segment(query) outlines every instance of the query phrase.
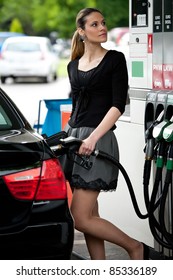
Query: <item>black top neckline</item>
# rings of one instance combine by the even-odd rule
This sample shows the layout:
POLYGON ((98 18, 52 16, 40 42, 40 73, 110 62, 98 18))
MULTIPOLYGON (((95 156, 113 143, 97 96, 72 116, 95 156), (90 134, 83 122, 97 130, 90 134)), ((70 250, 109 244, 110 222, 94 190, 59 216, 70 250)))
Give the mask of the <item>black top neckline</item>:
POLYGON ((111 50, 108 50, 103 57, 96 67, 94 67, 86 71, 84 70, 78 69, 79 63, 79 59, 81 58, 78 58, 78 66, 77 67, 78 71, 84 72, 88 72, 98 68, 102 63, 107 55, 110 51, 111 50))

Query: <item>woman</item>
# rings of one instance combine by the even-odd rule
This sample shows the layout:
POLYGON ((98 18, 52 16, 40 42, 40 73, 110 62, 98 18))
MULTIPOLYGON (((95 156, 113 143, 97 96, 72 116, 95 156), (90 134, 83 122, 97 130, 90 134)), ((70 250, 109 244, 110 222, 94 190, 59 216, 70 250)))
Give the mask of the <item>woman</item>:
POLYGON ((104 17, 99 10, 92 8, 87 8, 80 11, 77 16, 76 21, 77 29, 72 39, 71 60, 68 66, 68 72, 71 85, 72 106, 72 113, 69 121, 68 134, 79 138, 83 140, 82 144, 78 152, 81 156, 87 157, 92 163, 92 167, 89 171, 74 163, 70 184, 73 189, 73 197, 71 207, 72 214, 75 222, 75 228, 84 233, 86 242, 91 259, 96 260, 106 259, 105 254, 104 239, 122 247, 127 251, 131 259, 136 260, 140 260, 146 258, 147 246, 140 242, 131 238, 111 223, 99 217, 98 204, 98 198, 100 191, 110 191, 115 190, 117 186, 118 172, 109 162, 105 162, 91 155, 94 149, 99 149, 117 158, 119 157, 118 145, 113 131, 116 127, 115 124, 125 109, 128 87, 128 78, 125 58, 123 54, 114 50, 107 50, 103 48, 101 44, 107 41, 107 29, 104 17))

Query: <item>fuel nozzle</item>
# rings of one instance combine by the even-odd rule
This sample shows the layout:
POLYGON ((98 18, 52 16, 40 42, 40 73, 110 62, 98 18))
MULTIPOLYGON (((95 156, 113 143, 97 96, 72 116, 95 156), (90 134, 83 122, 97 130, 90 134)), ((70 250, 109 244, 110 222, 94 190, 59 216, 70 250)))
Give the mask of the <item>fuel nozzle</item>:
POLYGON ((166 140, 164 141, 171 142, 173 141, 173 115, 172 118, 170 120, 170 124, 164 128, 163 133, 163 138, 166 140))
POLYGON ((145 150, 144 148, 145 154, 147 156, 145 156, 147 160, 152 160, 154 155, 154 152, 155 140, 153 136, 153 131, 155 127, 156 126, 160 123, 164 115, 164 109, 158 116, 156 120, 152 123, 146 131, 145 133, 146 143, 145 150))
MULTIPOLYGON (((165 130, 166 128, 172 125, 173 121, 173 116, 170 120, 166 119, 165 119, 155 126, 153 130, 153 137, 156 139, 157 143, 157 159, 156 163, 157 167, 163 168, 164 165, 166 160, 166 153, 168 144, 166 143, 169 141, 165 141, 165 139, 163 136, 164 133, 165 137, 168 137, 169 139, 168 134, 165 130), (163 132, 165 131, 165 133, 163 132)), ((171 127, 170 127, 169 134, 171 134, 171 127)))
POLYGON ((146 140, 150 138, 153 138, 153 131, 154 127, 160 123, 164 115, 164 109, 158 116, 156 120, 154 120, 147 130, 146 129, 145 134, 146 140))
POLYGON ((157 141, 161 141, 159 140, 163 139, 163 132, 168 125, 169 127, 171 123, 172 125, 173 120, 173 116, 170 120, 166 119, 161 122, 154 127, 153 132, 153 136, 157 141))
POLYGON ((166 166, 167 170, 173 171, 173 115, 172 118, 170 120, 170 124, 164 128, 163 133, 163 137, 166 142, 169 143, 167 155, 167 161, 166 166))

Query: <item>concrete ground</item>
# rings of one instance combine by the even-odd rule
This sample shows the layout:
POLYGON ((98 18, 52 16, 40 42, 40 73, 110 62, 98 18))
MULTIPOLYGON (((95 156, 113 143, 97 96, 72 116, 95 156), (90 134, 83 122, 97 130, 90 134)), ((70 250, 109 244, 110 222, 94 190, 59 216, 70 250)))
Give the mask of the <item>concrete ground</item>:
MULTIPOLYGON (((75 230, 75 235, 73 251, 71 260, 90 260, 90 258, 88 252, 83 235, 83 234, 75 230)), ((118 246, 108 242, 105 242, 106 255, 106 259, 109 260, 129 260, 129 257, 126 251, 122 248, 118 246)), ((173 252, 171 252, 171 254, 169 257, 164 255, 160 252, 156 251, 155 249, 150 247, 149 260, 171 260, 173 259, 172 254, 173 256, 173 252)))
MULTIPOLYGON (((83 234, 77 231, 75 231, 75 237, 73 251, 72 259, 90 259, 88 252, 83 235, 83 234)), ((125 250, 120 247, 115 245, 105 241, 106 255, 107 260, 129 260, 128 254, 127 254, 125 250)))

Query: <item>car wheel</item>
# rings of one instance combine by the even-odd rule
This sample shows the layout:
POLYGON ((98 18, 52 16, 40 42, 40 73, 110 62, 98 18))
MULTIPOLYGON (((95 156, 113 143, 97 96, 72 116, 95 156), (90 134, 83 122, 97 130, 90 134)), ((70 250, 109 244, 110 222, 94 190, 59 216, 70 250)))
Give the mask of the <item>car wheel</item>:
POLYGON ((53 73, 49 73, 46 77, 43 77, 43 82, 45 83, 49 83, 53 81, 54 79, 54 74, 53 73))
POLYGON ((54 81, 56 81, 58 77, 57 78, 57 73, 54 73, 54 81))
POLYGON ((2 84, 4 84, 6 80, 6 77, 5 76, 1 76, 0 79, 2 84))

